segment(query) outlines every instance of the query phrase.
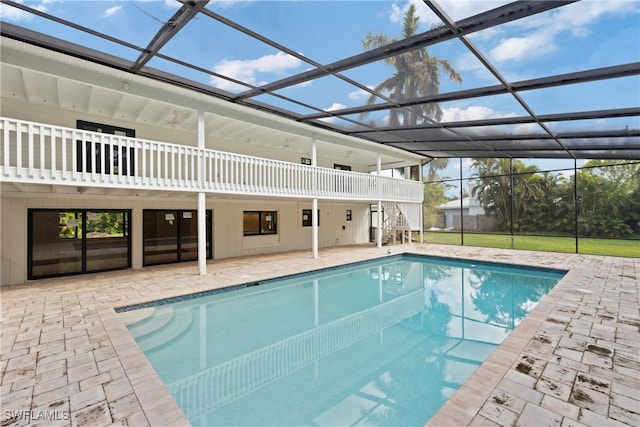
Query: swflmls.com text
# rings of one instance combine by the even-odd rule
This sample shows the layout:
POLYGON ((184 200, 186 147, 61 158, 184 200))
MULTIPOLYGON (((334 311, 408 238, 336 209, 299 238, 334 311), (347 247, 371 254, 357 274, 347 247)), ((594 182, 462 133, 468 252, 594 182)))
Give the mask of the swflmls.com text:
POLYGON ((14 420, 39 421, 37 420, 46 421, 70 420, 70 411, 66 410, 3 410, 3 420, 14 420))

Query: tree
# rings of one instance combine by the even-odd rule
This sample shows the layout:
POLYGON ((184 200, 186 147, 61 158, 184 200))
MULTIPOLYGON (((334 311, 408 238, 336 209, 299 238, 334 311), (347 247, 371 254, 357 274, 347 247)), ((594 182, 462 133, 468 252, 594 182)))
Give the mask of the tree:
POLYGON ((477 198, 482 204, 485 212, 495 214, 498 228, 503 231, 510 231, 511 225, 515 231, 527 230, 527 213, 535 205, 535 201, 542 196, 542 191, 537 180, 532 179, 533 174, 539 170, 535 165, 526 166, 520 160, 511 160, 506 158, 490 159, 475 159, 471 167, 477 170, 474 175, 477 179, 477 183, 472 190, 472 196, 477 198))
POLYGON ((640 167, 638 163, 617 165, 613 161, 591 160, 578 173, 578 232, 580 236, 603 237, 620 237, 631 236, 638 225, 640 204, 638 200, 639 193, 638 171, 640 167))
MULTIPOLYGON (((427 48, 423 47, 384 59, 385 63, 395 68, 395 73, 377 86, 376 91, 388 94, 391 99, 400 101, 439 93, 441 78, 441 71, 445 72, 450 79, 458 83, 462 82, 462 77, 452 66, 449 61, 430 56, 427 48)), ((410 126, 430 120, 439 121, 442 116, 442 110, 436 102, 399 109, 391 109, 389 115, 389 126, 410 126)), ((414 5, 411 5, 404 16, 402 38, 410 37, 417 34, 419 19, 414 5)), ((370 33, 362 40, 363 48, 368 49, 381 47, 397 40, 380 33, 376 34, 370 33)), ((425 203, 430 203, 434 206, 426 206, 426 211, 431 213, 427 219, 427 223, 435 223, 435 207, 444 201, 444 193, 441 188, 434 188, 436 198, 430 202, 430 195, 425 188, 425 203)), ((425 180, 430 181, 436 180, 438 171, 446 168, 449 159, 435 159, 430 162, 425 180)), ((371 94, 366 105, 375 104, 377 96, 371 94)), ((361 120, 365 119, 368 113, 362 113, 361 120)))
MULTIPOLYGON (((387 58, 384 62, 395 67, 395 73, 377 86, 375 91, 387 93, 392 100, 400 101, 439 93, 441 70, 448 74, 449 79, 461 83, 463 78, 452 66, 449 61, 429 56, 428 48, 424 47, 387 58)), ((440 120, 442 116, 442 111, 438 103, 430 103, 399 109, 390 110, 389 126, 408 126, 418 124, 428 119, 436 121, 440 120)), ((407 38, 416 35, 419 21, 415 6, 411 4, 404 17, 402 37, 407 38)), ((365 49, 370 49, 380 47, 396 41, 381 33, 375 34, 369 33, 362 42, 365 49)), ((371 95, 366 104, 371 105, 375 103, 377 96, 371 95)), ((368 114, 362 113, 361 120, 368 114)))
POLYGON ((439 206, 448 201, 448 199, 445 193, 451 186, 444 182, 427 182, 424 186, 424 200, 423 205, 424 221, 423 223, 426 230, 427 230, 433 227, 438 227, 438 206, 439 206))
POLYGON ((548 172, 533 175, 531 179, 537 181, 536 185, 539 192, 539 196, 529 207, 526 224, 527 224, 525 231, 541 234, 560 235, 571 235, 575 233, 574 220, 575 216, 573 176, 570 181, 561 174, 555 174, 548 172))

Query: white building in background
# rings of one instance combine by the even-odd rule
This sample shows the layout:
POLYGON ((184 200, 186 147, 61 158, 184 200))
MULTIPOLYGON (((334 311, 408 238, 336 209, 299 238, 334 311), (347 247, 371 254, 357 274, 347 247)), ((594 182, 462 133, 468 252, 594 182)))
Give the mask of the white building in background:
POLYGON ((464 231, 489 231, 495 224, 493 215, 487 215, 481 203, 476 198, 470 197, 466 197, 462 199, 453 200, 441 205, 437 209, 444 217, 444 224, 438 224, 444 226, 438 227, 447 230, 461 230, 461 218, 464 218, 464 231))
POLYGON ((423 183, 383 176, 382 170, 420 165, 424 158, 407 152, 290 121, 280 117, 213 98, 202 93, 128 73, 3 37, 1 41, 0 168, 1 211, 0 226, 1 285, 15 284, 38 278, 197 260, 196 274, 206 272, 206 260, 283 251, 307 249, 316 257, 318 248, 369 242, 372 228, 378 231, 375 240, 381 246, 384 233, 392 233, 400 216, 405 228, 421 231, 423 183))

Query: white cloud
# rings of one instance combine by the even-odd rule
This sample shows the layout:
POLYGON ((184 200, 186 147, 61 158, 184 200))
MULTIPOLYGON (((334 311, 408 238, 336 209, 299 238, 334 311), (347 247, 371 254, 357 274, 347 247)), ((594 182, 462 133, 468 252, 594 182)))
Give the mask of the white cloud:
MULTIPOLYGON (((363 100, 364 99, 368 99, 368 98, 371 94, 365 91, 366 90, 359 89, 358 90, 348 93, 347 97, 352 100, 357 101, 363 100)), ((372 86, 367 86, 371 89, 373 89, 376 87, 372 86)))
POLYGON ((525 124, 520 124, 515 126, 513 132, 515 134, 538 134, 542 131, 540 126, 538 124, 534 123, 523 123, 525 124))
MULTIPOLYGON (((231 77, 237 80, 254 85, 260 85, 265 83, 258 80, 258 74, 263 73, 272 74, 278 76, 285 76, 289 71, 299 67, 303 62, 297 58, 283 52, 279 52, 272 55, 265 55, 257 59, 239 60, 224 60, 220 62, 213 67, 213 71, 219 74, 231 77)), ((210 80, 212 85, 224 90, 241 90, 246 89, 246 87, 215 77, 210 80)))
POLYGON ((114 6, 105 10, 104 15, 106 17, 110 17, 122 9, 122 6, 117 5, 119 6, 114 6))
POLYGON ((451 167, 455 170, 459 171, 462 167, 463 170, 470 170, 473 165, 474 159, 470 158, 464 158, 459 160, 462 160, 460 161, 450 161, 451 167))
POLYGON ((181 3, 176 0, 164 0, 164 4, 166 8, 173 9, 179 9, 182 5, 182 3, 181 3))
POLYGON ((329 108, 324 109, 324 111, 334 111, 344 109, 346 108, 346 105, 339 103, 334 102, 329 108))
MULTIPOLYGON (((255 0, 216 0, 212 2, 213 7, 220 9, 229 9, 237 5, 243 5, 243 4, 252 2, 255 0)), ((173 1, 171 0, 164 0, 167 1, 173 1)))
MULTIPOLYGON (((490 57, 497 61, 523 60, 537 58, 557 50, 556 38, 567 33, 574 37, 582 37, 590 33, 589 26, 605 15, 611 16, 640 13, 640 5, 637 1, 619 0, 615 1, 585 0, 497 27, 474 33, 469 37, 478 41, 493 41, 494 45, 490 50, 490 57), (514 29, 518 36, 506 36, 507 32, 513 33, 514 29)), ((441 8, 452 20, 456 21, 508 4, 510 0, 440 0, 438 3, 441 8)), ((409 6, 414 3, 424 31, 434 25, 441 25, 440 21, 422 0, 395 0, 389 11, 390 22, 401 23, 409 6)))
POLYGON ((399 6, 397 2, 394 2, 391 6, 390 16, 389 17, 390 21, 395 23, 398 22, 402 22, 403 17, 406 12, 407 7, 408 9, 409 2, 405 3, 403 6, 399 6))
POLYGON ((585 1, 565 6, 558 10, 540 14, 527 19, 509 24, 507 28, 516 28, 524 35, 517 37, 502 38, 490 52, 492 58, 497 61, 519 60, 536 58, 555 51, 557 47, 555 40, 558 36, 568 33, 575 37, 583 37, 589 33, 589 26, 605 15, 622 15, 630 13, 639 13, 638 3, 629 1, 612 1, 606 2, 594 0, 585 1))
MULTIPOLYGON (((324 109, 324 111, 333 111, 340 110, 346 108, 346 105, 339 103, 335 102, 329 107, 324 109)), ((331 123, 335 122, 337 119, 334 117, 328 117, 326 118, 320 119, 320 121, 331 123)))
POLYGON ((438 3, 448 16, 455 21, 469 17, 501 6, 512 2, 509 0, 485 0, 481 1, 475 0, 440 0, 438 3))
MULTIPOLYGON (((14 22, 19 21, 25 21, 33 19, 33 15, 20 9, 2 3, 0 6, 0 17, 5 20, 14 22)), ((47 12, 47 5, 53 2, 50 0, 44 0, 37 4, 30 4, 29 7, 38 10, 42 12, 47 12)), ((17 3, 23 3, 23 0, 17 0, 17 3)))
POLYGON ((489 107, 476 105, 478 106, 470 106, 466 108, 453 107, 449 108, 443 108, 442 111, 443 115, 442 116, 441 122, 463 121, 470 120, 480 120, 492 118, 512 117, 516 115, 513 113, 504 114, 498 112, 489 107))
POLYGON ((493 59, 497 61, 519 60, 527 58, 538 57, 552 52, 558 49, 557 45, 553 41, 555 35, 548 32, 538 32, 525 37, 514 37, 501 40, 499 44, 495 48, 491 49, 490 54, 493 59))

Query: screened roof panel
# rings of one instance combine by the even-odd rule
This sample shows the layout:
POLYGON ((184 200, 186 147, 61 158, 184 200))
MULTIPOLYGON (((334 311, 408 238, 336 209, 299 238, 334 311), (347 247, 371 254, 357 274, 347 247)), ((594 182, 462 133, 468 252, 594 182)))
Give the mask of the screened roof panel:
POLYGON ((424 2, 405 0, 323 2, 319 1, 176 1, 152 2, 135 0, 127 2, 75 1, 3 1, 0 7, 2 35, 133 73, 137 73, 314 126, 385 144, 398 144, 402 149, 429 157, 497 156, 567 158, 638 156, 640 110, 640 0, 587 0, 576 2, 562 0, 472 1, 439 0, 424 2), (368 45, 362 43, 369 34, 382 36, 368 45), (448 79, 450 71, 461 77, 461 82, 448 79))
MULTIPOLYGON (((541 151, 535 150, 516 150, 510 151, 506 150, 502 153, 504 153, 506 157, 511 157, 515 158, 528 159, 539 158, 541 155, 541 151)), ((576 157, 577 158, 581 158, 580 156, 576 156, 563 150, 544 150, 544 157, 550 159, 567 159, 576 157)), ((484 156, 487 157, 492 157, 490 156, 484 156)))
POLYGON ((483 65, 479 58, 469 51, 459 39, 452 39, 430 46, 428 49, 430 56, 438 59, 447 61, 451 66, 460 76, 462 80, 458 81, 449 77, 444 68, 441 68, 439 91, 443 93, 495 85, 500 83, 498 79, 483 65))
MULTIPOLYGON (((259 40, 232 28, 207 16, 201 16, 197 19, 192 19, 173 37, 160 50, 161 54, 186 62, 215 73, 235 79, 253 86, 259 86, 302 71, 309 66, 302 61, 259 40)), ((222 78, 215 78, 209 83, 214 87, 233 92, 240 92, 247 89, 222 78)))
POLYGON ((398 29, 388 20, 388 14, 382 13, 385 9, 391 12, 394 2, 387 0, 341 1, 328 5, 321 1, 268 1, 246 2, 240 7, 230 6, 228 2, 209 2, 207 9, 223 17, 270 39, 318 63, 327 64, 362 52, 362 39, 367 33, 398 29), (343 28, 349 28, 350 32, 362 34, 361 38, 351 37, 345 38, 343 28))
POLYGON ((186 64, 182 61, 171 60, 165 57, 154 56, 146 65, 155 69, 181 77, 210 87, 210 89, 230 96, 234 93, 239 93, 250 88, 250 86, 239 81, 235 81, 227 80, 220 76, 213 74, 209 70, 191 66, 193 64, 186 64))
MULTIPOLYGON (((122 58, 128 61, 133 61, 139 56, 142 49, 132 44, 121 41, 120 43, 111 39, 103 37, 95 33, 91 33, 59 22, 46 19, 37 15, 29 15, 24 10, 14 9, 9 6, 2 4, 2 12, 0 16, 4 19, 16 16, 16 18, 9 21, 9 25, 16 24, 21 28, 33 31, 46 31, 46 35, 53 37, 59 42, 69 42, 82 47, 89 47, 96 52, 105 53, 122 58)), ((2 28, 0 32, 4 33, 8 28, 2 28)), ((2 27, 7 26, 3 20, 2 27)))
MULTIPOLYGON (((18 23, 22 26, 68 40, 78 41, 79 33, 72 34, 67 32, 68 25, 55 25, 55 20, 62 21, 98 32, 137 46, 145 46, 171 17, 178 8, 179 4, 168 8, 160 2, 142 2, 138 1, 122 2, 96 1, 60 1, 26 0, 19 3, 32 11, 25 11, 17 7, 3 6, 2 11, 2 19, 11 22, 18 23), (41 18, 37 15, 46 16, 41 18)), ((99 49, 112 54, 118 54, 105 46, 98 46, 99 49)))
POLYGON ((601 80, 590 82, 571 84, 528 91, 524 91, 520 94, 530 107, 539 114, 553 114, 578 111, 638 107, 640 103, 640 80, 637 75, 627 77, 601 80))
POLYGON ((570 150, 592 150, 615 149, 623 149, 627 148, 631 149, 640 150, 640 141, 638 137, 634 138, 624 137, 604 137, 600 138, 560 138, 563 144, 570 150))
POLYGON ((290 100, 285 97, 281 97, 269 94, 264 94, 252 98, 251 100, 275 106, 284 110, 292 113, 290 114, 312 114, 318 111, 300 102, 296 103, 290 100))
POLYGON ((483 144, 487 147, 499 151, 507 152, 508 151, 552 151, 561 148, 557 141, 550 139, 546 139, 542 138, 530 138, 513 141, 494 141, 484 141, 483 144))
POLYGON ((553 122, 545 122, 546 126, 552 131, 556 133, 575 132, 581 131, 596 132, 608 130, 611 131, 617 131, 640 130, 640 117, 636 116, 630 117, 622 117, 604 118, 577 120, 573 120, 553 122))
POLYGON ((439 141, 437 142, 406 143, 398 142, 390 144, 400 148, 406 148, 408 144, 421 150, 436 150, 450 152, 457 152, 461 151, 476 150, 478 147, 478 143, 471 141, 439 141))
POLYGON ((298 100, 306 104, 313 106, 322 111, 329 111, 340 110, 348 107, 353 98, 353 94, 359 91, 359 88, 335 76, 329 75, 329 76, 318 78, 312 81, 274 91, 273 93, 279 95, 298 100))
POLYGON ((610 149, 604 148, 600 150, 591 150, 587 149, 581 150, 572 150, 571 152, 573 156, 578 159, 599 159, 603 158, 612 159, 640 159, 640 149, 610 149))
POLYGON ((443 112, 442 123, 456 122, 486 119, 493 119, 520 116, 527 116, 527 112, 523 106, 510 94, 505 93, 489 96, 479 96, 447 102, 440 102, 439 104, 443 112))
POLYGON ((597 1, 591 0, 572 3, 555 9, 481 31, 470 37, 478 48, 505 78, 512 81, 542 77, 551 74, 560 74, 627 63, 637 61, 640 50, 640 37, 638 37, 638 18, 637 3, 633 1, 597 1))
POLYGON ((511 3, 507 0, 492 0, 474 1, 466 3, 454 0, 444 0, 444 1, 437 2, 446 14, 455 21, 463 19, 467 17, 491 10, 511 3))

